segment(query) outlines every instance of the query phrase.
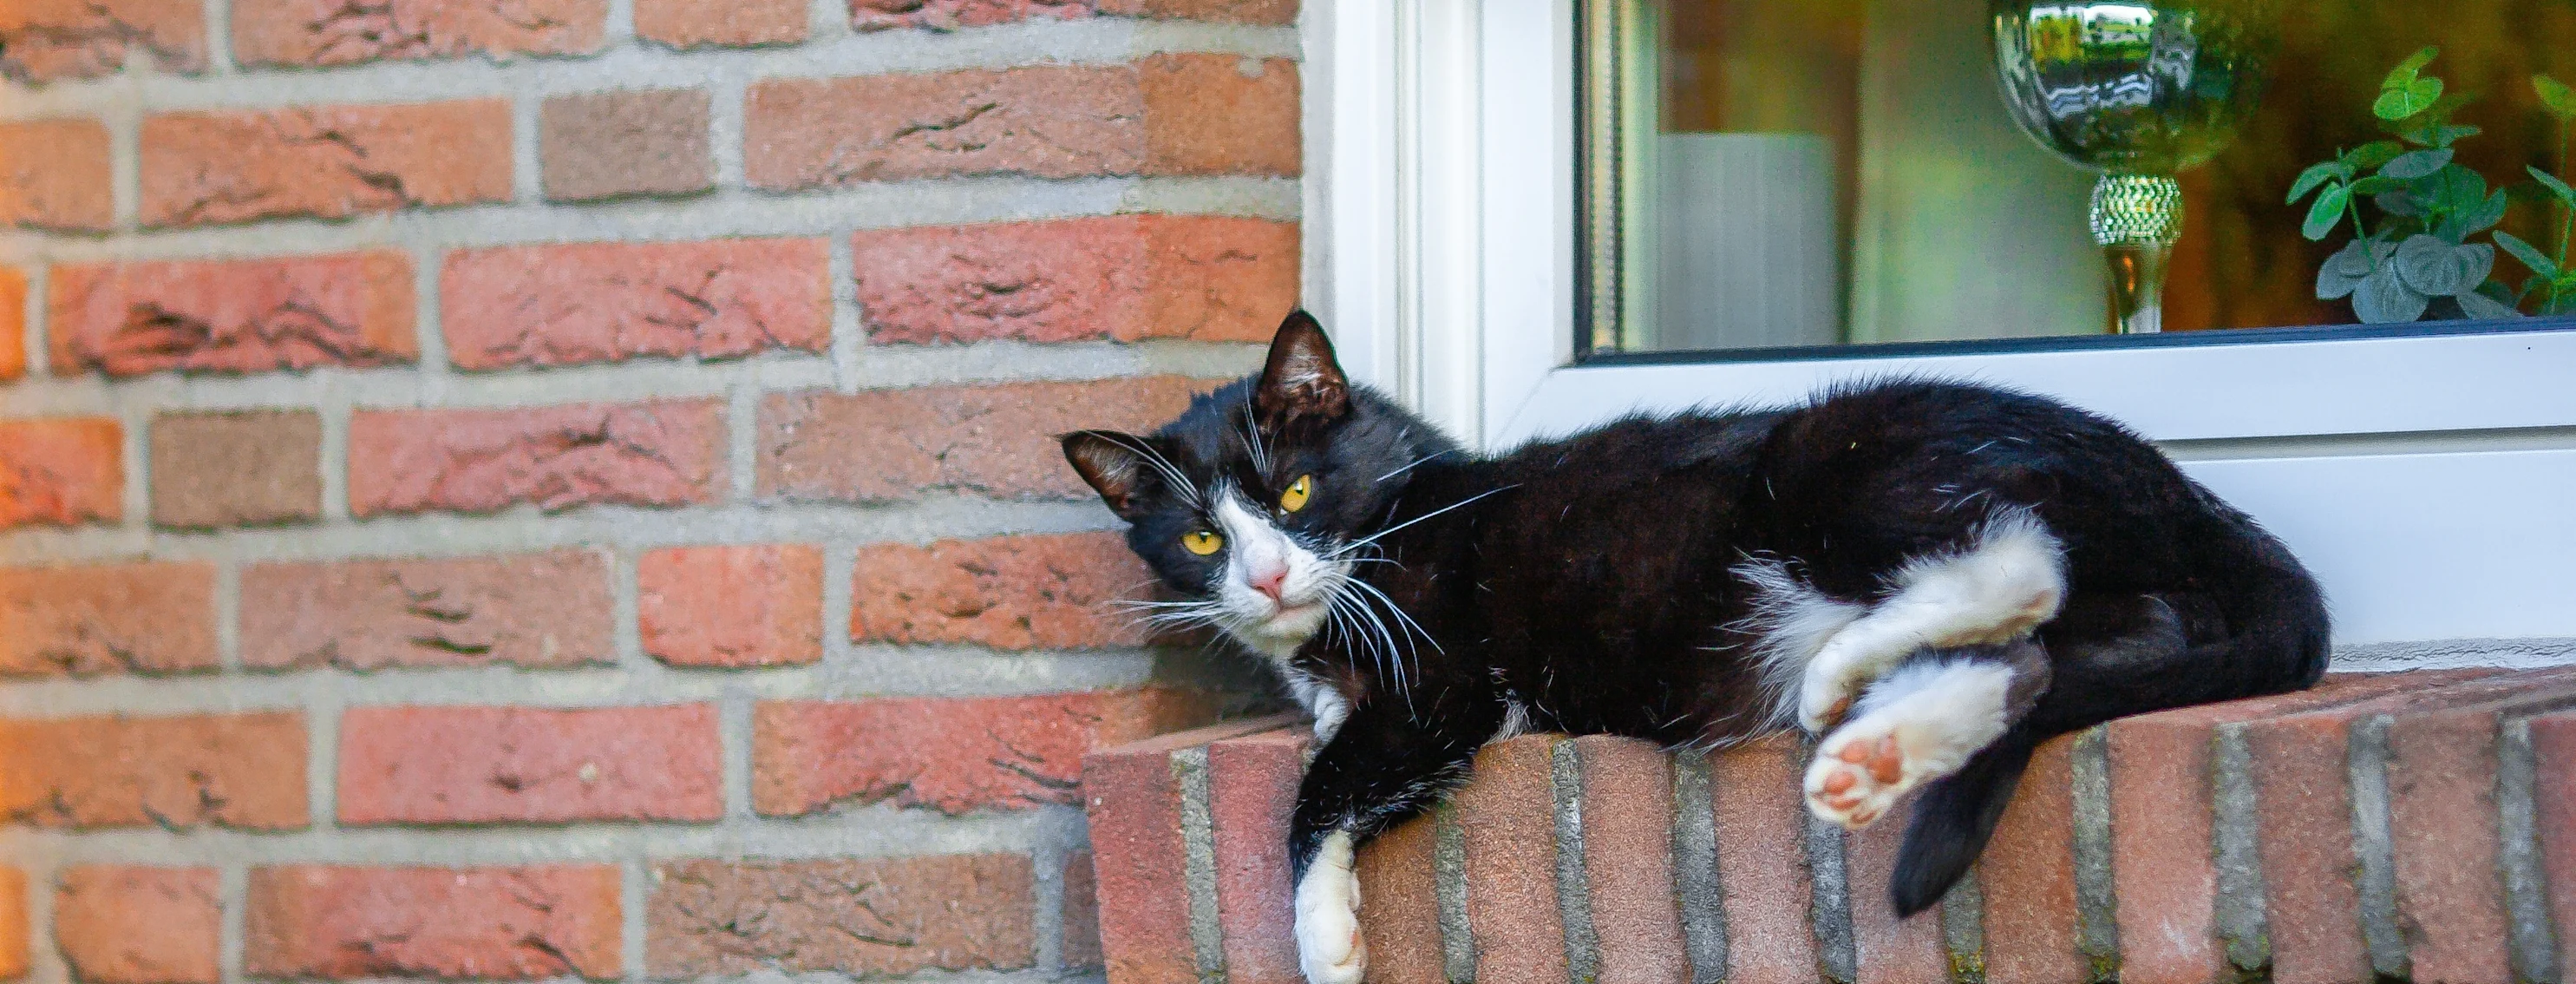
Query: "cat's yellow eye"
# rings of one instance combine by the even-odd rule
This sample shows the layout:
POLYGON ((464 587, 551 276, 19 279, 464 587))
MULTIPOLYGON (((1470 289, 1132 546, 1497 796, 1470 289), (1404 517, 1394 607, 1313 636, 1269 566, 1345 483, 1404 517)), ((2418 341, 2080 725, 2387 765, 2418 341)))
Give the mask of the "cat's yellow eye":
POLYGON ((1213 555, 1224 546, 1223 536, 1211 531, 1199 530, 1185 534, 1182 540, 1184 547, 1192 553, 1201 556, 1213 555))
POLYGON ((1312 490, 1311 476, 1301 475, 1291 483, 1279 500, 1280 507, 1286 512, 1297 512, 1308 504, 1312 490))

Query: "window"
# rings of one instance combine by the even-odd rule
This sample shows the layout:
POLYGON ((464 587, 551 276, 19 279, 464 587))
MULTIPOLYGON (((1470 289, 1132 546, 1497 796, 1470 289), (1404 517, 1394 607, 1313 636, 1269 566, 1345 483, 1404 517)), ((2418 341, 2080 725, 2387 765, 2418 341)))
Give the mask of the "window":
MULTIPOLYGON (((1851 282, 1871 262, 1854 234, 1871 210, 1866 171, 1850 176, 1852 207, 1823 251, 1789 232, 1750 236, 1763 249, 1832 255, 1834 345, 1742 338, 1665 345, 1642 331, 1593 347, 1599 255, 1586 249, 1591 131, 1580 111, 1597 105, 1582 79, 1603 48, 1583 42, 1595 22, 1577 0, 1308 0, 1308 290, 1356 376, 1393 394, 1473 445, 1500 448, 1630 413, 1719 403, 1791 403, 1834 381, 1898 373, 1931 373, 2042 392, 2121 420, 2172 453, 2194 476, 2257 516, 2296 547, 2324 581, 2337 614, 2338 656, 2347 666, 2425 660, 2576 661, 2576 583, 2564 570, 2576 550, 2576 319, 2331 326, 2296 289, 2313 286, 2312 253, 2271 259, 2221 251, 2201 261, 2199 315, 2176 293, 2168 327, 2294 326, 2115 337, 2098 334, 2100 261, 2081 222, 2088 175, 2044 155, 2007 125, 1998 132, 2051 185, 1962 198, 2014 225, 2058 209, 2057 268, 1982 263, 1959 272, 1910 264, 1897 277, 1980 281, 1949 327, 2000 320, 1982 312, 2057 295, 2089 306, 2050 337, 1966 341, 1931 315, 1877 316, 1896 336, 1864 336, 1849 326, 1871 310, 1851 282)), ((1962 65, 1993 58, 1975 0, 1877 0, 1799 8, 1803 0, 1709 0, 1850 33, 1833 8, 1914 11, 1903 35, 1915 44, 1974 44, 1962 65)), ((2499 19, 2564 4, 2460 0, 2440 65, 2476 62, 2477 41, 2565 58, 2576 51, 2557 20, 2509 29, 2499 19)), ((2186 222, 2214 233, 2279 204, 2286 187, 2267 173, 2227 180, 2245 206, 2199 205, 2186 222)), ((2370 84, 2416 42, 2396 31, 2341 53, 2370 84)), ((2275 81, 2267 98, 2320 120, 2356 97, 2275 81)), ((1886 69, 1862 42, 1842 66, 1807 63, 1815 92, 1886 69)), ((2317 38, 2341 38, 2370 0, 2289 6, 2347 18, 2310 26, 2317 38)), ((1868 143, 1872 105, 1864 99, 1852 135, 1790 130, 1868 143)), ((1999 106, 1989 80, 1975 91, 1978 106, 1999 106)), ((2281 246, 2277 229, 2236 241, 2281 246)), ((1822 227, 1809 191, 1802 228, 1822 227)), ((2263 147, 2293 163, 2309 151, 2263 147)), ((1660 218, 1674 209, 1630 202, 1660 218)), ((2480 105, 2508 103, 2491 88, 2480 105)))

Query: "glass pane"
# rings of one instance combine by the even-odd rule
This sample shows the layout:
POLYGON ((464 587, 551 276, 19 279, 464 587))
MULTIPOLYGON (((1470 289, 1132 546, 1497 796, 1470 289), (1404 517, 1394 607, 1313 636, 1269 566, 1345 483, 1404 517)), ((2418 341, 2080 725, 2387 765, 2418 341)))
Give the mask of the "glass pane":
MULTIPOLYGON (((2549 108, 2535 72, 2576 83, 2576 4, 2560 0, 2455 0, 2433 18, 2381 0, 2139 0, 2124 3, 1955 0, 1587 0, 1581 15, 1582 339, 1587 353, 1688 351, 2309 325, 2355 322, 2352 299, 2319 300, 2320 268, 2355 240, 2355 217, 2387 255, 2420 234, 2458 262, 2454 295, 2441 275, 2408 281, 2391 254, 2385 284, 2420 290, 2424 318, 2551 312, 2550 286, 2524 291, 2532 273, 2494 232, 2530 243, 2549 265, 2564 254, 2568 211, 2525 166, 2568 176, 2568 117, 2549 108), (2449 142, 2454 168, 2418 178, 2403 164, 2314 240, 2302 232, 2311 202, 2284 201, 2304 169, 2365 145, 2394 140, 2406 151, 2449 142), (2392 67, 2430 45, 2440 54, 2417 75, 2475 100, 2391 123, 2373 115, 2392 67), (2161 305, 2146 306, 2112 296, 2114 259, 2130 284, 2161 267, 2161 305), (1998 65, 2013 67, 2033 126, 2054 149, 2014 122, 1998 65), (2481 256, 2493 258, 2488 276, 2469 283, 2481 256), (2503 210, 2492 230, 2476 212, 2503 210), (2481 132, 2432 130, 2440 120, 2481 132), (2411 199, 2372 198, 2390 187, 2411 199)), ((2576 312, 2576 274, 2562 285, 2556 308, 2576 312)), ((2380 276, 2360 246, 2350 249, 2364 276, 2380 276)), ((2384 162, 2346 159, 2366 178, 2384 162)))

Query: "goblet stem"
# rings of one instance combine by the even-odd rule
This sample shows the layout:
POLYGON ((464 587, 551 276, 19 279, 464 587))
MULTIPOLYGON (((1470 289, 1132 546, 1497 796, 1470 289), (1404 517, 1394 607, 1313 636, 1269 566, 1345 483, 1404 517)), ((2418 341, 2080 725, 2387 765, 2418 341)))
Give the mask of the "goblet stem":
POLYGON ((2170 176, 2105 172, 2093 190, 2090 210, 2091 228, 2109 267, 2110 330, 2114 333, 2151 333, 2161 331, 2161 301, 2167 259, 2182 227, 2182 200, 2179 184, 2170 176))

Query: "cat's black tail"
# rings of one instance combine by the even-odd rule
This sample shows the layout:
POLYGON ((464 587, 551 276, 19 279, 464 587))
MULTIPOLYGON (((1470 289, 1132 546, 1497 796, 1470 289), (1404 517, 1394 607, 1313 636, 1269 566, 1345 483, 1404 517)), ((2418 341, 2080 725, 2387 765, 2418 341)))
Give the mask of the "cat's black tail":
POLYGON ((1979 858, 2034 752, 2037 741, 2018 728, 1971 758, 1960 772, 1925 785, 1919 793, 1896 862, 1890 886, 1894 908, 1900 917, 1910 917, 1936 904, 1979 858))

